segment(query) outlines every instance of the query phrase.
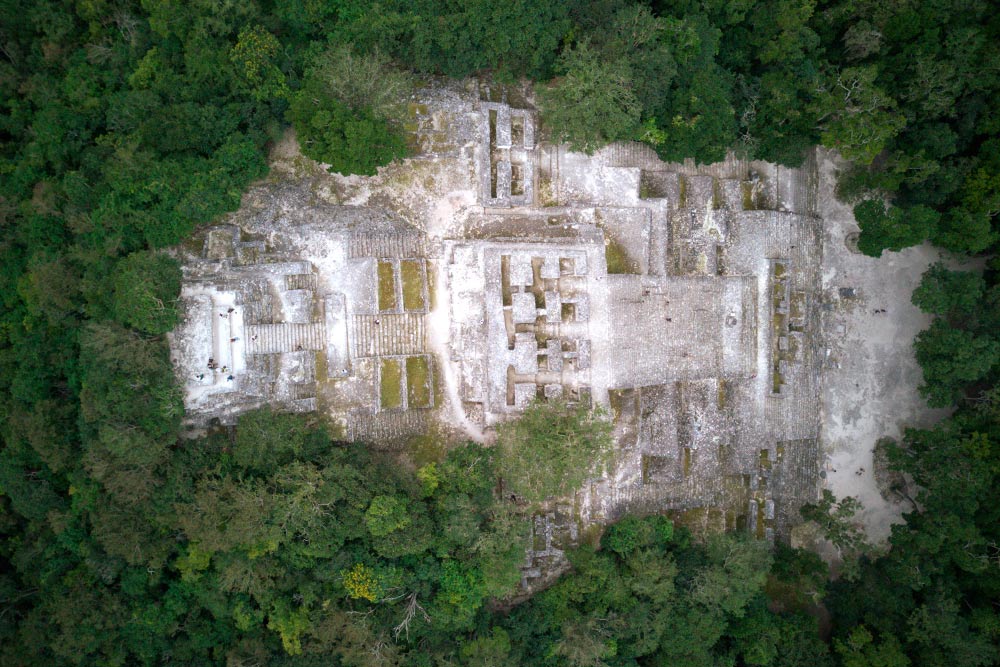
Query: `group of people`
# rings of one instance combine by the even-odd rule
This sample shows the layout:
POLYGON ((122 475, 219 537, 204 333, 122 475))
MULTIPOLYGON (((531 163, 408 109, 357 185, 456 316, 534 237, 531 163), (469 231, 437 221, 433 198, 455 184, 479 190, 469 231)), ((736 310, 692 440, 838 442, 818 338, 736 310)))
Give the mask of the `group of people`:
MULTIPOLYGON (((214 373, 217 371, 227 375, 226 380, 229 382, 233 382, 235 378, 232 374, 229 374, 229 367, 224 365, 220 368, 215 359, 210 357, 208 360, 207 368, 214 373)), ((227 311, 218 315, 222 318, 229 318, 236 312, 235 308, 229 307, 227 311)), ((198 381, 203 381, 205 377, 204 373, 195 376, 198 381)), ((240 337, 232 337, 229 342, 234 343, 238 341, 240 337)))
MULTIPOLYGON (((229 367, 224 365, 220 367, 214 358, 210 357, 207 365, 208 369, 214 372, 218 371, 224 374, 229 372, 229 367)), ((201 373, 195 377, 199 381, 203 381, 205 377, 205 373, 201 373)), ((228 374, 227 381, 231 382, 235 379, 232 374, 228 374)))

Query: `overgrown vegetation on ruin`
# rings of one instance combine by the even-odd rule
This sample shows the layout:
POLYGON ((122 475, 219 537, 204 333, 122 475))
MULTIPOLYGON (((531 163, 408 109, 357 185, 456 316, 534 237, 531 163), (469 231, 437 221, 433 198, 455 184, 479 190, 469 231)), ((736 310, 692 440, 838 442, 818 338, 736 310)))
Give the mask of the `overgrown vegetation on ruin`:
MULTIPOLYGON (((0 438, 0 664, 539 665, 989 665, 998 662, 1000 575, 1000 290, 995 259, 1000 207, 1000 49, 1000 16, 990 2, 656 2, 540 0, 532 3, 413 0, 266 3, 9 0, 0 7, 0 438), (913 301, 936 319, 915 343, 928 401, 956 412, 933 429, 908 432, 889 459, 919 485, 918 507, 895 529, 887 553, 860 557, 851 576, 827 585, 825 568, 813 555, 779 548, 772 557, 758 544, 730 536, 700 543, 662 518, 627 518, 606 532, 599 552, 586 545, 571 555, 572 569, 551 589, 510 611, 490 603, 515 589, 527 527, 514 505, 495 496, 499 481, 530 473, 515 450, 460 447, 409 470, 355 445, 336 442, 304 418, 260 413, 244 416, 236 430, 180 441, 181 404, 163 334, 176 321, 177 267, 155 251, 184 241, 195 227, 237 207, 246 185, 266 173, 265 149, 292 122, 307 153, 343 172, 368 173, 406 153, 393 106, 417 75, 466 76, 482 71, 500 80, 533 78, 549 133, 590 151, 613 139, 643 139, 667 159, 718 160, 730 147, 750 157, 795 165, 818 142, 853 160, 840 185, 863 227, 859 247, 872 256, 929 240, 955 254, 985 256, 985 271, 929 270, 913 301), (829 618, 829 642, 820 638, 816 617, 829 618)), ((560 474, 557 482, 523 486, 536 499, 583 479, 560 474)))
POLYGON ((578 489, 587 477, 599 476, 600 470, 607 461, 612 446, 610 421, 599 411, 591 411, 586 406, 558 401, 542 401, 536 400, 517 419, 498 426, 496 447, 500 452, 500 468, 505 490, 530 502, 539 502, 554 496, 565 496, 578 489))

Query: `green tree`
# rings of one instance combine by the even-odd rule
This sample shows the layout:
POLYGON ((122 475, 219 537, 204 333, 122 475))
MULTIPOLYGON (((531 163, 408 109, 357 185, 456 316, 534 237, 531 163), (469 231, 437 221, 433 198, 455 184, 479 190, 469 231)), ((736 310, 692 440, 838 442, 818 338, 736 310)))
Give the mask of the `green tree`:
POLYGON ((869 165, 905 125, 905 117, 897 111, 897 103, 876 84, 877 68, 870 67, 849 67, 825 77, 815 103, 817 118, 821 128, 821 140, 825 146, 838 149, 845 158, 869 165))
POLYGON ((563 74, 548 86, 538 91, 543 123, 549 128, 555 141, 566 141, 572 149, 591 153, 611 142, 634 138, 640 126, 641 107, 633 90, 632 73, 626 60, 607 60, 587 42, 583 41, 563 51, 559 58, 558 69, 563 74))
POLYGON ((331 172, 346 174, 374 175, 379 167, 406 156, 408 151, 404 138, 384 120, 377 118, 368 110, 353 110, 343 103, 314 88, 310 87, 300 91, 294 96, 289 112, 289 119, 294 125, 300 145, 304 154, 320 162, 327 163, 331 172))
POLYGON ((937 212, 927 207, 920 205, 905 209, 894 207, 887 210, 885 204, 878 200, 866 200, 854 207, 854 215, 861 229, 858 246, 862 253, 878 258, 884 250, 898 251, 923 242, 934 232, 940 217, 937 212))
POLYGON ((507 632, 501 627, 493 627, 489 635, 483 634, 478 635, 462 644, 460 654, 463 659, 463 663, 469 667, 504 667, 510 664, 509 657, 511 646, 510 638, 507 632))
POLYGON ((865 546, 865 539, 862 531, 854 522, 854 517, 862 508, 861 504, 855 497, 846 497, 838 501, 833 493, 828 489, 823 489, 822 498, 818 503, 807 503, 800 508, 800 513, 804 519, 816 522, 827 539, 843 553, 856 553, 862 551, 865 546))
POLYGON ((984 251, 996 242, 998 235, 992 229, 993 216, 982 212, 972 211, 962 207, 956 206, 941 216, 941 221, 931 238, 936 245, 956 253, 969 254, 975 254, 984 251))
POLYGON ((406 141, 399 127, 402 115, 402 103, 414 86, 410 75, 397 69, 377 51, 367 55, 358 55, 349 44, 331 48, 317 56, 306 72, 303 87, 292 97, 287 116, 294 126, 304 154, 318 161, 330 164, 329 171, 345 174, 374 175, 378 167, 409 155, 406 141))
POLYGON ((923 371, 924 382, 919 390, 932 407, 946 407, 955 403, 962 395, 962 391, 966 386, 987 376, 1000 359, 1000 342, 991 337, 956 328, 939 318, 934 320, 929 328, 919 333, 914 343, 917 360, 923 371))
POLYGON ((399 497, 380 495, 373 498, 365 514, 365 524, 371 534, 376 537, 383 537, 393 532, 407 528, 412 523, 406 501, 399 497))
POLYGON ((361 55, 349 44, 334 45, 319 55, 310 65, 307 74, 307 87, 314 91, 320 90, 354 110, 368 110, 373 117, 389 121, 402 121, 406 102, 414 90, 414 79, 410 73, 394 66, 388 57, 377 50, 361 55))
POLYGON ((520 417, 498 427, 497 444, 499 455, 499 470, 508 489, 530 501, 541 501, 550 496, 563 496, 573 492, 603 464, 611 449, 611 424, 600 411, 593 411, 582 405, 573 405, 563 402, 548 402, 536 401, 530 405, 520 417))
POLYGON ((974 315, 982 300, 986 287, 985 282, 981 276, 974 272, 949 270, 943 263, 937 262, 929 267, 922 276, 921 281, 911 296, 913 304, 926 313, 942 316, 957 324, 974 315))
POLYGON ((113 308, 116 320, 148 334, 162 334, 174 328, 178 321, 177 302, 181 286, 181 269, 176 259, 162 253, 139 252, 131 254, 116 265, 111 278, 113 293, 113 308))
POLYGON ((852 630, 846 640, 834 639, 834 646, 840 656, 843 667, 908 667, 911 663, 905 654, 898 639, 892 635, 885 635, 880 642, 876 642, 871 632, 864 626, 858 626, 852 630))
POLYGON ((276 61, 281 49, 281 45, 275 36, 259 25, 245 26, 241 29, 236 43, 230 52, 230 58, 244 84, 248 87, 255 99, 262 101, 268 99, 285 97, 288 93, 286 78, 276 61))

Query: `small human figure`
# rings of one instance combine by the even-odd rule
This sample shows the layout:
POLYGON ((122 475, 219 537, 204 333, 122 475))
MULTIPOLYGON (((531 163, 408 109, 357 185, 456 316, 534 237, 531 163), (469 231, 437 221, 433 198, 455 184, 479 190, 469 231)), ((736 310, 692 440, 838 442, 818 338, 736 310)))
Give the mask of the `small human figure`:
POLYGON ((234 376, 230 374, 229 376, 228 374, 227 380, 228 382, 232 382, 234 380, 234 376))
POLYGON ((221 369, 222 374, 223 373, 227 373, 228 372, 228 368, 227 366, 223 366, 221 369))
POLYGON ((251 338, 251 341, 256 341, 258 337, 257 335, 253 335, 251 338))
POLYGON ((228 314, 233 314, 235 311, 236 310, 232 307, 229 307, 227 311, 228 314))
POLYGON ((302 345, 301 344, 297 344, 299 345, 296 345, 296 351, 302 351, 303 349, 302 345))
POLYGON ((197 375, 196 378, 198 381, 202 381, 204 379, 205 375, 204 373, 197 375))
POLYGON ((374 324, 377 325, 381 324, 380 323, 380 320, 377 318, 374 319, 374 324))

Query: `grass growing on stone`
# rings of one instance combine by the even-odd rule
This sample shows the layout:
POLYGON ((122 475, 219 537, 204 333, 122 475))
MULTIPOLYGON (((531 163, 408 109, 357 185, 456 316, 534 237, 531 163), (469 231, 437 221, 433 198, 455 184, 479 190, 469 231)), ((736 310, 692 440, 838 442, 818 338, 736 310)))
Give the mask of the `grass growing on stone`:
POLYGON ((427 358, 423 356, 413 356, 406 359, 408 407, 419 408, 429 407, 431 403, 431 375, 427 358))
POLYGON ((605 243, 605 251, 608 270, 608 274, 632 274, 639 273, 637 265, 629 256, 622 245, 607 237, 605 243))
POLYGON ((378 262, 378 303, 380 311, 395 310, 396 306, 395 277, 392 263, 388 262, 378 262))
POLYGON ((508 490, 529 502, 539 502, 551 497, 565 496, 579 488, 585 479, 595 471, 599 470, 610 455, 612 447, 612 425, 602 410, 591 411, 581 404, 572 404, 562 401, 539 401, 535 400, 517 420, 502 423, 497 428, 498 467, 508 490))
POLYGON ((424 284, 422 263, 418 261, 402 261, 401 266, 401 274, 404 309, 408 311, 422 311, 426 306, 424 294, 424 284))
POLYGON ((726 518, 725 511, 718 507, 697 507, 689 509, 671 512, 668 515, 677 526, 682 526, 687 528, 696 535, 703 536, 722 533, 726 531, 726 518))
POLYGON ((382 409, 391 409, 400 407, 402 403, 402 389, 401 385, 402 377, 402 367, 399 360, 395 359, 383 359, 381 364, 380 383, 380 401, 382 409))
POLYGON ((750 182, 744 181, 741 184, 743 204, 743 209, 748 211, 757 209, 754 199, 754 190, 753 186, 750 182))

